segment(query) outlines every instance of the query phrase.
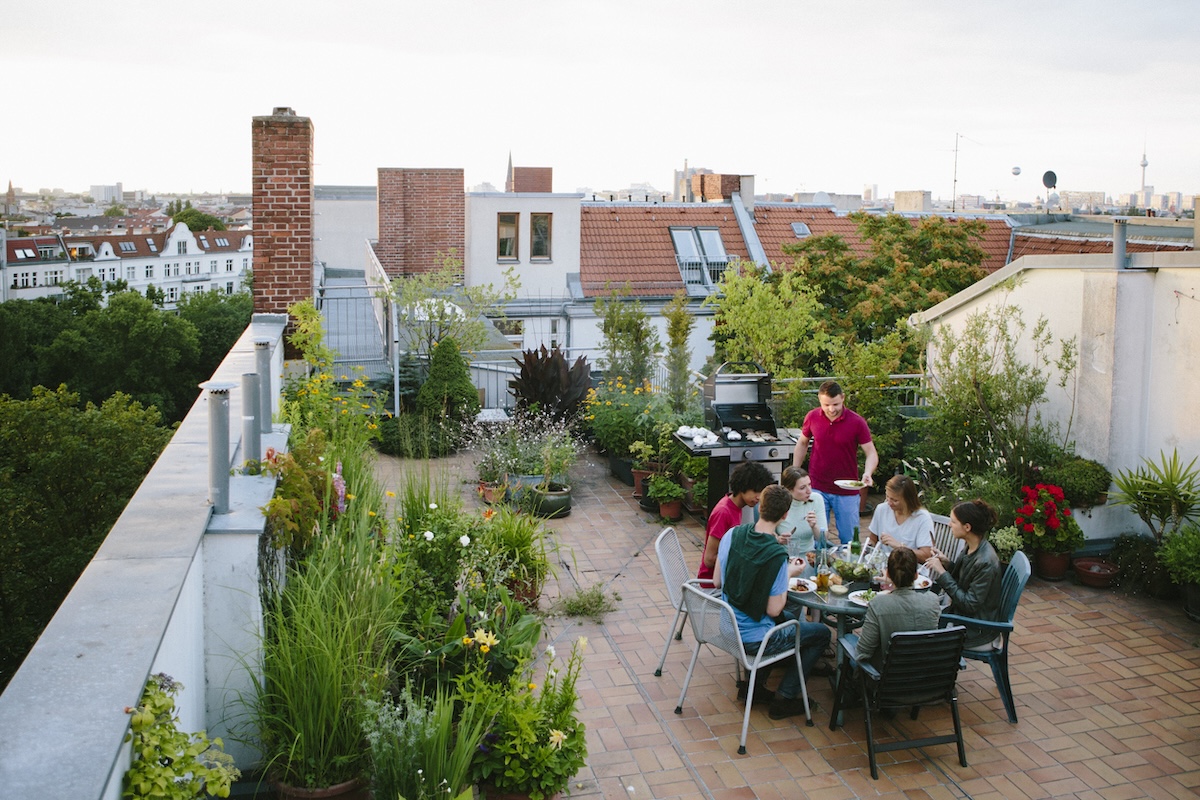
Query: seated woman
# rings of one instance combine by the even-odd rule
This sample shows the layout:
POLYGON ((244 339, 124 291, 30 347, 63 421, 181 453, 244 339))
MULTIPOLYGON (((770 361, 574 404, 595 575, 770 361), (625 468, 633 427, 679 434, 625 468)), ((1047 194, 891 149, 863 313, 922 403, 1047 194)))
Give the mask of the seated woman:
POLYGON ((933 519, 929 512, 923 508, 916 483, 906 475, 895 475, 886 482, 885 491, 886 503, 876 508, 867 532, 867 544, 882 546, 883 553, 890 553, 894 548, 902 546, 912 549, 918 560, 923 562, 931 557, 933 545, 933 519))
POLYGON ((892 592, 878 595, 871 600, 862 627, 857 636, 856 660, 869 662, 877 668, 882 668, 892 636, 896 632, 937 629, 941 609, 938 597, 931 592, 918 592, 911 589, 917 574, 918 560, 913 550, 901 545, 893 549, 889 556, 886 569, 887 576, 895 587, 892 592))
MULTIPOLYGON (((722 589, 722 597, 734 610, 739 635, 747 654, 757 654, 765 635, 775 624, 785 607, 789 580, 802 570, 801 564, 789 562, 786 549, 778 540, 774 530, 791 505, 791 495, 776 483, 762 491, 758 523, 736 526, 720 539, 713 579, 714 586, 722 589)), ((768 711, 770 719, 782 719, 804 712, 800 678, 794 658, 783 661, 787 670, 774 697, 756 690, 754 699, 773 699, 768 711)), ((799 636, 800 657, 806 678, 810 675, 831 637, 827 627, 817 623, 801 622, 799 636)), ((766 655, 782 652, 796 644, 793 636, 775 635, 767 644, 766 655)), ((759 680, 765 683, 768 667, 759 670, 759 680)))
POLYGON ((815 562, 815 548, 827 546, 826 538, 827 516, 823 498, 813 492, 811 479, 805 469, 789 465, 783 471, 780 484, 788 490, 792 498, 790 509, 779 527, 779 531, 791 531, 791 537, 787 544, 789 555, 793 557, 805 557, 811 567, 815 562))
MULTIPOLYGON (((966 542, 966 552, 953 562, 949 562, 944 554, 937 550, 925 563, 937 587, 943 591, 950 601, 948 609, 952 613, 984 620, 994 621, 998 619, 1002 584, 1002 576, 996 552, 986 538, 997 519, 996 511, 982 499, 957 503, 951 511, 950 526, 953 536, 966 542)), ((995 635, 986 631, 969 629, 965 645, 969 649, 977 649, 988 645, 995 635)))

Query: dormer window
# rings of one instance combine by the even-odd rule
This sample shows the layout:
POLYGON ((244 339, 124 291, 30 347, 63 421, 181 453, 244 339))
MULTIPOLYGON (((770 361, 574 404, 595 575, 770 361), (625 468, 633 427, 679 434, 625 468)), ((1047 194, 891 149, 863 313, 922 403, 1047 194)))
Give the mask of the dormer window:
POLYGON ((157 248, 156 244, 153 239, 148 237, 146 238, 146 242, 151 252, 157 252, 157 248))
POLYGON ((131 253, 136 252, 136 247, 135 243, 128 241, 123 241, 118 244, 122 253, 131 253))
POLYGON ((686 286, 713 288, 718 284, 729 262, 719 230, 715 228, 671 228, 670 230, 679 268, 686 286))
POLYGON ((216 237, 215 240, 217 246, 224 247, 228 247, 230 243, 228 239, 224 237, 216 237))

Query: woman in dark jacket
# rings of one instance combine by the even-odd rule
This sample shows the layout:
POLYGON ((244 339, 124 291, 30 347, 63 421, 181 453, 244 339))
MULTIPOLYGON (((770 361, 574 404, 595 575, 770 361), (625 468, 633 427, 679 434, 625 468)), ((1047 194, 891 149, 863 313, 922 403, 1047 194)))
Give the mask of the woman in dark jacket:
MULTIPOLYGON (((978 500, 957 503, 951 511, 950 526, 952 534, 966 543, 966 552, 951 563, 945 555, 935 548, 933 556, 924 563, 936 584, 950 600, 949 611, 956 614, 995 622, 999 617, 1002 580, 1002 574, 997 554, 986 537, 996 522, 996 512, 984 501, 978 500)), ((965 647, 975 649, 988 645, 995 635, 987 631, 968 631, 965 647)))

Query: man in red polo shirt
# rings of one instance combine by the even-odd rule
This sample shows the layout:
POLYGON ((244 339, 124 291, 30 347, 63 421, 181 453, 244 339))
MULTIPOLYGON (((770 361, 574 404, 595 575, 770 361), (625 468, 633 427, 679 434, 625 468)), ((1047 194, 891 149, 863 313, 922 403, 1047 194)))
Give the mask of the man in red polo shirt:
POLYGON ((836 381, 825 381, 818 389, 820 407, 812 410, 806 416, 794 451, 793 464, 800 468, 808 456, 809 443, 812 442, 811 461, 808 468, 814 490, 824 498, 828 514, 834 518, 840 541, 844 544, 851 541, 854 528, 858 525, 860 490, 840 488, 834 482, 838 480, 861 480, 866 487, 873 486, 873 473, 878 465, 878 455, 867 423, 863 417, 845 407, 845 394, 836 381), (865 455, 865 465, 861 478, 858 473, 858 451, 861 447, 865 455))

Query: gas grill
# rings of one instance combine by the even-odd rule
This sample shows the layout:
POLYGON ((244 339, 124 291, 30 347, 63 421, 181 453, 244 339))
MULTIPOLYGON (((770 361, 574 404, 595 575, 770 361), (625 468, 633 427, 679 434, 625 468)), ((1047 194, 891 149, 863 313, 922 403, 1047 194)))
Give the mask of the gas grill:
POLYGON ((727 493, 729 475, 732 465, 746 461, 761 461, 778 478, 785 464, 791 462, 795 440, 778 430, 769 403, 772 392, 771 375, 754 362, 726 362, 712 372, 703 382, 702 392, 705 423, 718 437, 719 441, 713 445, 697 446, 690 440, 676 436, 691 455, 709 456, 709 510, 727 493), (730 432, 736 432, 739 438, 729 439, 730 432))

